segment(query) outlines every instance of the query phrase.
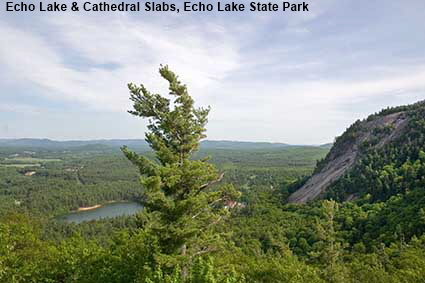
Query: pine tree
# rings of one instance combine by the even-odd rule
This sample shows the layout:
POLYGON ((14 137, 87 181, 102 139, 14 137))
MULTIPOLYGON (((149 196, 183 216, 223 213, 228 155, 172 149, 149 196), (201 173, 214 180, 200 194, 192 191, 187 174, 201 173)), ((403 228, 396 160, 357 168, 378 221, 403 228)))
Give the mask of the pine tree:
POLYGON ((223 177, 212 164, 207 162, 207 158, 200 160, 195 160, 190 157, 199 148, 200 140, 206 137, 205 133, 208 115, 210 108, 195 108, 193 99, 188 93, 187 88, 167 66, 161 66, 159 70, 161 76, 168 81, 170 93, 172 100, 158 94, 152 94, 143 85, 137 86, 131 83, 128 86, 134 110, 128 112, 133 115, 149 119, 148 130, 145 135, 145 139, 155 153, 156 160, 151 160, 144 156, 139 155, 123 146, 122 151, 129 160, 140 169, 141 176, 141 182, 144 188, 144 196, 143 200, 144 210, 141 216, 143 228, 157 237, 160 248, 160 254, 156 256, 158 264, 172 267, 180 265, 183 279, 187 276, 188 268, 197 256, 218 250, 221 235, 214 232, 214 226, 223 220, 229 213, 225 205, 227 201, 237 198, 239 194, 232 185, 211 186, 220 181, 223 177))
POLYGON ((335 228, 336 221, 335 220, 336 214, 339 208, 339 204, 333 200, 323 200, 321 210, 324 218, 321 222, 318 218, 316 225, 317 234, 321 240, 322 244, 319 251, 311 253, 311 255, 318 258, 320 262, 327 267, 323 270, 325 278, 328 282, 345 282, 343 266, 340 262, 341 257, 344 247, 337 239, 337 231, 335 228))

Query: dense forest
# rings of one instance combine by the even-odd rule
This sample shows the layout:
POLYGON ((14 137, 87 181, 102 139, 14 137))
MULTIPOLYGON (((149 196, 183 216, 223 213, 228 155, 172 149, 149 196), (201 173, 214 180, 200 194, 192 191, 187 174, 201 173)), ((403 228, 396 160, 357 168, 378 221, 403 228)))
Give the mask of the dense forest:
POLYGON ((122 152, 97 144, 72 147, 67 149, 2 146, 0 152, 0 282, 170 282, 425 282, 425 103, 388 109, 368 117, 367 121, 402 111, 407 118, 405 128, 396 138, 381 146, 375 146, 394 129, 386 126, 369 134, 372 138, 361 144, 361 153, 352 168, 330 186, 324 195, 309 203, 288 203, 288 197, 329 162, 333 152, 343 151, 358 135, 371 129, 362 127, 362 121, 355 122, 341 137, 336 138, 333 148, 301 146, 225 148, 208 147, 195 151, 204 135, 208 109, 196 109, 186 89, 172 72, 163 66, 160 73, 169 83, 177 107, 169 108, 170 101, 159 95, 153 95, 142 86, 129 85, 135 107, 131 114, 152 119, 146 138, 151 150, 131 151, 131 145, 122 152), (82 207, 129 199, 142 203, 146 209, 136 215, 104 219, 77 224, 60 221, 56 217, 82 207), (346 195, 355 195, 349 202, 346 195))

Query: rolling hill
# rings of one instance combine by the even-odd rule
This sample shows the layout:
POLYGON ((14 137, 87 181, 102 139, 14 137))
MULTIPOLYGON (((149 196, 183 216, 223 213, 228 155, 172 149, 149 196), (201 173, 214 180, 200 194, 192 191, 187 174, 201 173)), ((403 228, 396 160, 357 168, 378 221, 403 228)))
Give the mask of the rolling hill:
MULTIPOLYGON (((117 149, 124 145, 137 150, 147 150, 150 148, 144 139, 110 139, 88 140, 81 140, 59 141, 48 139, 39 139, 23 138, 21 139, 0 139, 0 147, 38 148, 43 149, 67 149, 80 147, 97 145, 106 146, 117 149)), ((312 147, 307 145, 291 145, 283 143, 257 142, 230 141, 222 140, 218 141, 212 140, 205 140, 201 142, 201 149, 217 149, 240 150, 265 149, 279 149, 291 147, 312 147)), ((328 144, 317 146, 326 148, 330 145, 328 144)))

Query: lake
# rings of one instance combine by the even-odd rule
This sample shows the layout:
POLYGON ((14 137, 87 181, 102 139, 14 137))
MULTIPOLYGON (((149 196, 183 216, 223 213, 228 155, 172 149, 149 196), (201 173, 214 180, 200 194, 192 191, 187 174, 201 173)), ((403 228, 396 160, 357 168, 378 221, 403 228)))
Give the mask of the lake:
POLYGON ((118 216, 127 215, 132 215, 136 213, 142 209, 142 205, 136 202, 118 202, 114 203, 110 203, 95 209, 91 210, 75 212, 63 215, 57 217, 58 220, 64 221, 70 223, 79 223, 87 221, 97 220, 105 218, 110 218, 118 216))

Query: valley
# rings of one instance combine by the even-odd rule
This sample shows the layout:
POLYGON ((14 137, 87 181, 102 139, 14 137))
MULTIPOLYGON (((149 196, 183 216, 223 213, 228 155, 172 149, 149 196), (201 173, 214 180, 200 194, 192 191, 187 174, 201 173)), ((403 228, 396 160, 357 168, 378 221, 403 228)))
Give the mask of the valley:
MULTIPOLYGON (((0 147, 0 182, 2 186, 0 192, 0 207, 5 206, 9 207, 16 200, 22 204, 14 209, 34 214, 52 216, 77 210, 81 207, 88 207, 113 201, 131 201, 139 199, 143 191, 139 182, 137 170, 122 155, 118 146, 103 144, 99 140, 97 145, 70 147, 68 142, 61 143, 47 142, 43 145, 38 139, 26 145, 17 147, 11 145, 0 147), (50 146, 55 143, 55 147, 50 146)), ((317 159, 324 157, 328 150, 325 148, 309 146, 293 146, 262 143, 214 142, 205 143, 205 149, 196 154, 196 158, 211 156, 211 161, 225 172, 225 179, 247 189, 258 182, 277 187, 282 182, 286 180, 294 180, 301 176, 309 174, 313 168, 317 159)), ((129 143, 147 155, 154 159, 153 153, 144 149, 145 143, 141 142, 129 143)))
MULTIPOLYGON (((214 232, 227 237, 219 241, 227 248, 214 252, 195 264, 193 268, 207 268, 220 280, 231 279, 237 282, 419 282, 425 272, 425 224, 424 220, 425 198, 425 127, 425 102, 412 105, 385 109, 353 124, 330 146, 295 146, 284 144, 252 143, 221 141, 204 141, 199 151, 192 156, 193 163, 210 156, 210 160, 225 177, 217 182, 212 182, 211 192, 219 191, 221 185, 232 184, 241 193, 236 201, 227 202, 223 209, 230 216, 214 228, 214 232)), ((156 240, 146 233, 146 216, 141 204, 145 203, 146 183, 142 186, 139 171, 119 150, 120 141, 57 142, 46 140, 15 140, 12 145, 6 140, 0 140, 0 251, 0 267, 8 269, 6 276, 17 276, 30 267, 28 278, 17 282, 43 282, 45 278, 58 283, 62 276, 77 278, 73 282, 137 282, 138 278, 151 277, 150 273, 138 273, 151 261, 150 256, 156 240), (11 260, 21 264, 13 265, 11 260)), ((145 163, 156 162, 154 152, 149 150, 142 141, 125 141, 145 157, 145 163)), ((169 282, 167 277, 158 277, 157 282, 169 282)), ((210 282, 204 276, 200 282, 210 282)), ((199 217, 201 210, 191 217, 199 217)))

